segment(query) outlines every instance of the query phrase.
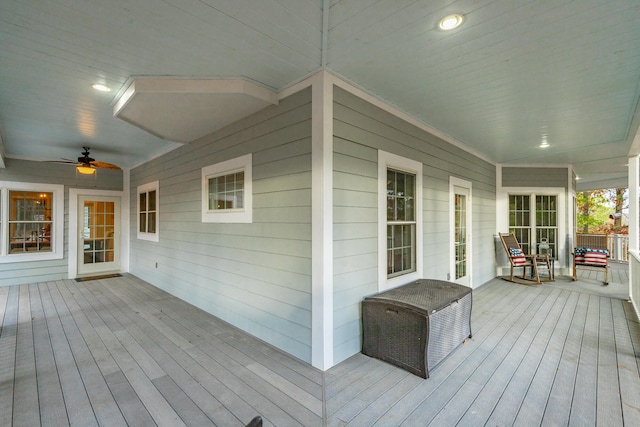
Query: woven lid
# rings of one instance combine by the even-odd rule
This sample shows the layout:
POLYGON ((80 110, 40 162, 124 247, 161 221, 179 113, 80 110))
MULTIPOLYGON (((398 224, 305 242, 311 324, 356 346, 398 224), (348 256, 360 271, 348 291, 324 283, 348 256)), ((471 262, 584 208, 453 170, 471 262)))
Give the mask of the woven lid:
POLYGON ((388 303, 399 306, 401 306, 428 314, 435 312, 447 306, 472 292, 472 288, 446 281, 427 279, 422 279, 366 298, 364 299, 368 301, 376 301, 388 303))

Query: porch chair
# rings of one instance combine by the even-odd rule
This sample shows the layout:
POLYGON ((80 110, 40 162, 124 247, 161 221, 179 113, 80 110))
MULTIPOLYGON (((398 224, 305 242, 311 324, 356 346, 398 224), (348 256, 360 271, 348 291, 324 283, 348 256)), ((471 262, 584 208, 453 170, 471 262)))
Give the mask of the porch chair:
POLYGON ((524 254, 519 244, 517 239, 513 233, 498 233, 510 264, 510 278, 503 277, 503 279, 514 283, 529 285, 530 283, 541 284, 543 281, 553 281, 552 269, 548 254, 524 254), (549 278, 545 280, 540 279, 538 267, 543 265, 547 270, 549 278), (513 269, 523 267, 522 276, 516 276, 513 269), (531 273, 530 278, 527 277, 527 268, 531 268, 531 273), (526 280, 526 283, 515 279, 526 280))
POLYGON ((607 242, 609 236, 602 234, 576 234, 575 247, 573 253, 573 280, 577 281, 577 271, 578 267, 594 271, 605 269, 605 274, 604 286, 609 285, 609 263, 608 265, 609 254, 607 242))

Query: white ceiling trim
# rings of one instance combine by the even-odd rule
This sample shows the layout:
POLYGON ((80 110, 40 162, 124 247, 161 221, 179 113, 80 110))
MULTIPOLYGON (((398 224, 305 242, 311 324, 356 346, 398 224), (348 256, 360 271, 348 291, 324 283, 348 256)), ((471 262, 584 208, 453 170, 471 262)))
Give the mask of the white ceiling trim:
POLYGON ((270 105, 278 104, 277 93, 255 82, 242 78, 228 79, 208 78, 151 77, 133 77, 117 97, 113 105, 113 115, 158 137, 170 141, 182 143, 189 143, 250 115, 270 105))

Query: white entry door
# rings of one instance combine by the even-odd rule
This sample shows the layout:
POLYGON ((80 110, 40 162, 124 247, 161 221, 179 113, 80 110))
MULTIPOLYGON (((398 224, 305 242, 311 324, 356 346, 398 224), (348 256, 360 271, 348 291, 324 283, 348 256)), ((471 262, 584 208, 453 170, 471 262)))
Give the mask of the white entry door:
POLYGON ((85 196, 78 195, 78 233, 77 268, 79 276, 83 275, 101 273, 116 272, 120 270, 120 197, 85 196))
POLYGON ((451 280, 457 283, 467 286, 471 286, 470 276, 471 272, 471 210, 470 189, 462 186, 452 185, 452 197, 453 201, 452 210, 451 250, 453 259, 452 265, 451 280))

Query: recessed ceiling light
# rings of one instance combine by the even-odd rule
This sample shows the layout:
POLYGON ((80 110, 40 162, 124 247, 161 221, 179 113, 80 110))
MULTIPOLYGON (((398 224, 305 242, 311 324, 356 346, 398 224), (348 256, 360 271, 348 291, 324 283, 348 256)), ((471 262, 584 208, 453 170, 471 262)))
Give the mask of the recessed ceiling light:
POLYGON ((462 24, 464 20, 464 16, 461 14, 451 14, 446 16, 439 21, 438 27, 442 30, 449 31, 447 30, 452 30, 458 27, 462 24))
POLYGON ((548 148, 550 146, 548 142, 545 141, 543 142, 539 145, 539 148, 548 148))
POLYGON ((112 89, 103 84, 93 84, 92 87, 93 88, 96 90, 103 92, 110 92, 111 90, 112 89))

